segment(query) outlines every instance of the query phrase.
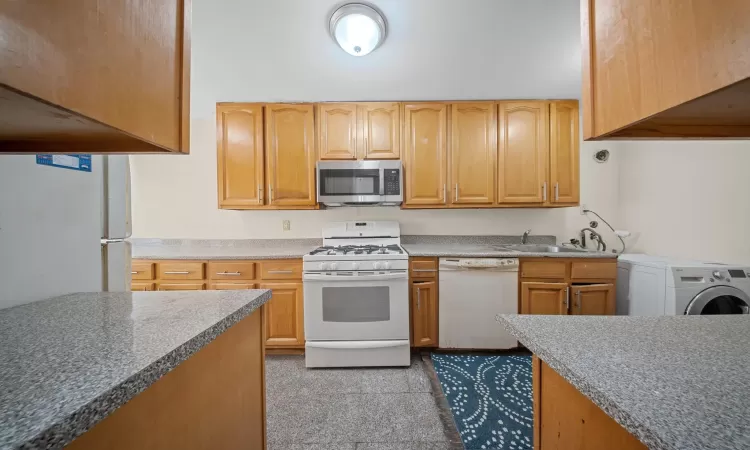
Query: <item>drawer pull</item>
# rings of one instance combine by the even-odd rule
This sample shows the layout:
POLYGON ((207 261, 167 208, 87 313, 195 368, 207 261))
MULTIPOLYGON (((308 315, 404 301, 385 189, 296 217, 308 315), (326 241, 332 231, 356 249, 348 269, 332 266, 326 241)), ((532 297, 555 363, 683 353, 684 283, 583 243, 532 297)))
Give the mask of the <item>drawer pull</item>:
POLYGON ((412 272, 437 272, 437 269, 412 269, 412 272))
POLYGON ((138 271, 131 271, 131 274, 137 274, 141 272, 138 271))
POLYGON ((293 271, 291 270, 270 270, 266 273, 271 274, 293 274, 293 271))
POLYGON ((186 275, 191 273, 188 271, 165 271, 164 274, 182 274, 186 275))
POLYGON ((238 276, 242 274, 239 272, 228 272, 224 271, 226 272, 216 273, 216 275, 225 276, 223 275, 232 276, 238 276))

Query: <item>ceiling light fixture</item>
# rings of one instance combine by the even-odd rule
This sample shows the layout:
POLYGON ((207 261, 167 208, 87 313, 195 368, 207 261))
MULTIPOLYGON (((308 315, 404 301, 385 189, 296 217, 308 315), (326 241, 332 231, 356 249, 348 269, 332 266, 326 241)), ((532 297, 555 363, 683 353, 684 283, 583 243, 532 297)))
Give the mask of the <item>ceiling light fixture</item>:
POLYGON ((342 6, 333 13, 329 22, 329 32, 338 45, 348 53, 354 56, 363 56, 370 53, 383 43, 386 37, 387 29, 384 16, 373 7, 359 3, 350 3, 342 6))

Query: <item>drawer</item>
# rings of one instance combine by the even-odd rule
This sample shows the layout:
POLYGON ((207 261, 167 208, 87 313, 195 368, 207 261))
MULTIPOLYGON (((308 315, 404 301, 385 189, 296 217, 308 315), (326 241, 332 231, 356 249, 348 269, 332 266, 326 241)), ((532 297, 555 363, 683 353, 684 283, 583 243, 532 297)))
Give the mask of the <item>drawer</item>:
POLYGON ((616 279, 617 273, 617 269, 616 262, 612 261, 603 262, 599 261, 584 261, 580 262, 573 262, 571 270, 571 280, 589 279, 605 279, 609 280, 616 279))
POLYGON ((162 291, 185 291, 206 290, 206 283, 158 283, 157 290, 162 291))
POLYGON ((201 280, 205 278, 204 263, 200 262, 164 262, 157 265, 157 271, 159 279, 164 280, 201 280))
POLYGON ((277 261, 269 261, 260 263, 261 271, 261 278, 264 280, 280 280, 293 279, 297 280, 302 279, 302 260, 279 260, 277 261))
POLYGON ((565 279, 567 263, 563 261, 532 261, 526 262, 522 261, 520 267, 520 278, 527 278, 550 279, 565 279))
POLYGON ((214 282, 216 283, 211 283, 210 288, 212 290, 240 290, 255 289, 257 285, 255 283, 227 282, 214 282))
POLYGON ((437 278, 438 264, 437 259, 433 258, 419 259, 410 259, 410 276, 413 278, 437 278))
POLYGON ((237 279, 242 280, 251 280, 255 279, 255 262, 249 262, 240 261, 236 262, 214 262, 212 261, 208 263, 208 276, 213 280, 233 280, 237 279))
POLYGON ((132 262, 131 267, 131 274, 133 280, 154 280, 154 263, 148 262, 140 262, 132 262))
POLYGON ((132 283, 131 284, 131 291, 135 292, 138 291, 153 291, 155 286, 154 283, 148 282, 134 282, 132 283))

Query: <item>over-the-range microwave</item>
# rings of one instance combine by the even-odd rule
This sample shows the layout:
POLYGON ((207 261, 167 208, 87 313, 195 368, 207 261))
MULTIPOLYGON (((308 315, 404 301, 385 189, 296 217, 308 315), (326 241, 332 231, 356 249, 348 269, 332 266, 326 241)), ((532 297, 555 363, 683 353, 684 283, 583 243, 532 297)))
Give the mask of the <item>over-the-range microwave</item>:
POLYGON ((402 168, 401 161, 395 160, 372 160, 368 161, 318 161, 317 166, 317 201, 327 206, 367 206, 382 205, 389 206, 400 205, 403 200, 403 193, 402 168))

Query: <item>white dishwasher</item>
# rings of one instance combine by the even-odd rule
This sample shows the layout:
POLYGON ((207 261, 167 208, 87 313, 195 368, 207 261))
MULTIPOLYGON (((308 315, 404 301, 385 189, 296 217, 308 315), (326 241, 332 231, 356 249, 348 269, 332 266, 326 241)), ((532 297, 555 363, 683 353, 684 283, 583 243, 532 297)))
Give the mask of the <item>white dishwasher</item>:
POLYGON ((495 320, 496 314, 514 314, 518 312, 518 259, 512 258, 440 258, 439 263, 439 347, 457 349, 509 349, 517 346, 517 339, 505 331, 502 325, 495 320))

